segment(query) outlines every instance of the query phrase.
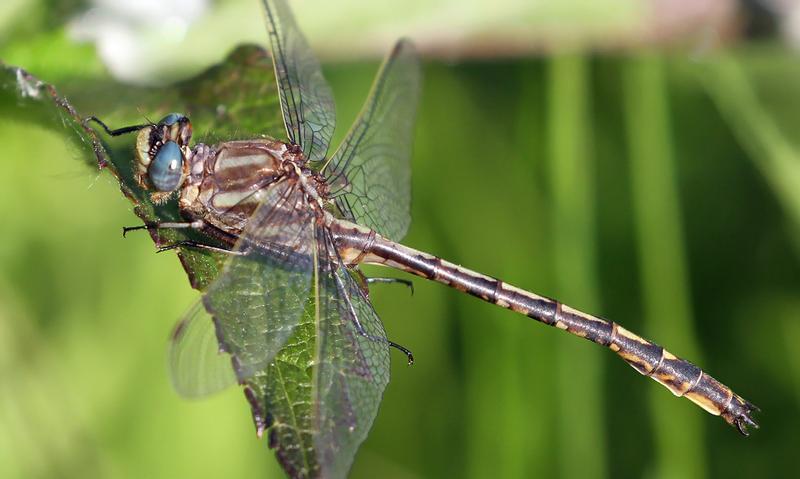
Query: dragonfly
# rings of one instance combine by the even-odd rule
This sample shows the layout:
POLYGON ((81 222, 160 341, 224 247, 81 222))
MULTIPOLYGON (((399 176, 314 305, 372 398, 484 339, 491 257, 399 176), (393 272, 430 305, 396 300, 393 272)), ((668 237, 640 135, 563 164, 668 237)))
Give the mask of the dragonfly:
POLYGON ((756 407, 692 363, 612 322, 399 243, 410 225, 410 159, 421 73, 420 60, 410 40, 400 40, 384 60, 361 112, 340 145, 330 155, 329 148, 335 124, 335 109, 331 90, 285 0, 264 0, 269 41, 287 140, 261 138, 191 146, 192 126, 188 117, 175 112, 158 121, 115 129, 92 117, 110 136, 137 133, 135 179, 158 204, 175 198, 184 221, 146 224, 125 229, 191 229, 208 241, 185 240, 161 247, 159 251, 185 247, 224 252, 227 256, 223 270, 174 331, 170 348, 172 376, 177 389, 188 396, 200 396, 235 382, 241 383, 251 404, 258 435, 273 426, 269 411, 262 411, 247 380, 261 373, 275 358, 306 316, 312 318, 316 343, 312 360, 315 415, 309 435, 319 452, 317 462, 302 472, 308 475, 339 476, 347 473, 352 456, 370 429, 389 379, 391 348, 400 350, 412 364, 412 352, 389 339, 369 297, 369 279, 361 272, 361 264, 382 265, 446 285, 473 296, 609 348, 640 373, 659 382, 677 396, 686 398, 748 435, 748 427, 758 427, 752 416, 756 407))

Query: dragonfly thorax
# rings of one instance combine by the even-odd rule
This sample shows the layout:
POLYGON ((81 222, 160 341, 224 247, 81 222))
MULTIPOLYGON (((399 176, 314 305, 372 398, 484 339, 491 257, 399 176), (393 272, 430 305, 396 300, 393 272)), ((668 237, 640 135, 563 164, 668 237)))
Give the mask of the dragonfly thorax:
POLYGON ((180 191, 179 207, 183 215, 191 219, 201 219, 207 223, 232 235, 238 235, 244 227, 248 219, 263 200, 266 191, 273 183, 286 176, 288 169, 295 169, 290 158, 287 158, 287 144, 277 140, 267 139, 255 139, 253 140, 231 141, 212 146, 201 144, 196 145, 189 154, 186 168, 187 174, 180 191))

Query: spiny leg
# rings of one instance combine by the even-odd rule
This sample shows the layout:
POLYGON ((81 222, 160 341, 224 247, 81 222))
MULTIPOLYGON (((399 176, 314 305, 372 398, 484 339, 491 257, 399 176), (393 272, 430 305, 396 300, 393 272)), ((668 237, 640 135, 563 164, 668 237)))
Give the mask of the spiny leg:
POLYGON ((118 136, 138 131, 146 127, 151 126, 151 124, 147 124, 133 125, 116 129, 111 129, 102 121, 98 118, 94 116, 89 116, 84 121, 85 123, 94 122, 101 126, 109 136, 118 136))
POLYGON ((377 283, 400 284, 407 286, 410 290, 412 297, 414 294, 414 286, 412 281, 405 279, 389 277, 366 277, 366 281, 368 284, 377 283))
POLYGON ((222 253, 239 256, 244 256, 248 253, 241 251, 236 251, 205 244, 190 240, 183 240, 164 246, 158 248, 156 253, 160 253, 182 247, 188 247, 197 249, 222 253))
MULTIPOLYGON (((390 347, 392 347, 400 351, 406 355, 408 364, 409 366, 413 365, 415 360, 413 355, 411 351, 401 345, 394 342, 390 340, 386 339, 390 347)), ((359 332, 360 335, 363 332, 359 332)))
MULTIPOLYGON (((364 328, 359 319, 355 309, 350 300, 349 295, 345 294, 343 296, 346 302, 356 329, 357 334, 369 340, 377 342, 383 342, 405 354, 407 358, 408 366, 413 365, 415 360, 412 352, 408 349, 386 338, 378 337, 367 332, 364 328)), ((342 291, 346 291, 346 288, 337 274, 333 274, 338 286, 342 291)), ((369 278, 366 279, 369 283, 369 278)))
POLYGON ((151 231, 161 229, 188 229, 201 230, 206 224, 201 220, 197 220, 190 222, 173 222, 151 223, 129 227, 123 227, 123 237, 126 237, 127 233, 132 231, 145 230, 151 231))
POLYGON ((366 331, 355 313, 348 296, 347 300, 349 309, 350 309, 354 324, 356 328, 356 332, 361 336, 369 340, 379 342, 383 342, 405 354, 407 358, 407 362, 409 366, 414 364, 415 360, 412 352, 407 348, 386 338, 379 337, 371 334, 366 331))
MULTIPOLYGON (((129 227, 123 227, 123 238, 129 231, 168 229, 190 229, 201 230, 206 224, 201 220, 197 220, 192 222, 174 222, 152 223, 129 227)), ((227 249, 201 243, 191 240, 182 240, 174 243, 159 247, 156 253, 160 253, 182 247, 187 247, 204 250, 235 255, 245 255, 246 253, 227 249)))

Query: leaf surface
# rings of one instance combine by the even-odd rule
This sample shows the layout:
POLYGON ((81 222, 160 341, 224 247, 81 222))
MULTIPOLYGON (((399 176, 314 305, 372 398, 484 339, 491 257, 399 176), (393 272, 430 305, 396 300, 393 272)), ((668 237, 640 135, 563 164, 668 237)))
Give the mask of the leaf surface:
MULTIPOLYGON (((67 81, 66 95, 23 69, 0 62, 0 115, 13 114, 14 118, 61 132, 75 145, 81 161, 98 168, 108 170, 119 182, 121 191, 133 204, 135 213, 143 223, 181 221, 175 197, 161 205, 153 204, 147 191, 142 190, 133 178, 135 134, 112 138, 83 120, 94 114, 112 128, 158 120, 170 112, 181 112, 192 120, 195 141, 210 144, 225 140, 256 138, 271 134, 283 136, 283 124, 271 60, 266 52, 258 46, 245 45, 237 48, 221 63, 190 79, 165 88, 145 88, 122 85, 107 79, 67 81)), ((315 476, 319 470, 312 432, 314 428, 312 400, 313 360, 315 349, 315 327, 312 302, 310 300, 300 324, 273 361, 246 381, 243 386, 259 435, 266 429, 271 447, 286 472, 293 477, 315 476)), ((204 292, 218 275, 226 259, 225 254, 181 248, 177 254, 194 288, 204 292)), ((150 233, 157 246, 188 239, 209 243, 210 239, 188 230, 161 230, 150 233)))

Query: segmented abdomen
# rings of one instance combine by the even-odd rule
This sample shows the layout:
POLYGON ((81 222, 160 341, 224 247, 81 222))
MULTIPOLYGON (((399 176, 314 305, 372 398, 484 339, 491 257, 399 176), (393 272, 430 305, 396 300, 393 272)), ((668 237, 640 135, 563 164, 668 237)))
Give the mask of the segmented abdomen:
POLYGON ((552 299, 540 296, 513 286, 502 281, 467 269, 433 256, 390 241, 357 225, 347 226, 342 223, 335 225, 334 229, 341 254, 345 261, 383 264, 442 283, 491 303, 526 315, 536 320, 607 347, 616 353, 636 370, 662 384, 676 396, 685 397, 712 414, 722 416, 728 423, 737 427, 741 433, 747 435, 747 426, 758 427, 751 416, 756 407, 739 396, 695 365, 670 353, 660 346, 636 335, 613 322, 581 312, 552 299))

